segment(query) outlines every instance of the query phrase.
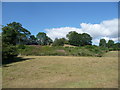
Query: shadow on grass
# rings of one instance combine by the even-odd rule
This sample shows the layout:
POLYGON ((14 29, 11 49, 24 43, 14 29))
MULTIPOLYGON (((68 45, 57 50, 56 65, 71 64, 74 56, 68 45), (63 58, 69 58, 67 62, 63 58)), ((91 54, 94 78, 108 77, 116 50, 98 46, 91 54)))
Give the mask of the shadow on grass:
POLYGON ((18 57, 13 58, 15 59, 11 59, 2 61, 2 65, 3 67, 7 67, 12 66, 10 65, 8 66, 7 64, 13 63, 16 62, 21 62, 22 61, 34 59, 35 58, 26 58, 18 57))

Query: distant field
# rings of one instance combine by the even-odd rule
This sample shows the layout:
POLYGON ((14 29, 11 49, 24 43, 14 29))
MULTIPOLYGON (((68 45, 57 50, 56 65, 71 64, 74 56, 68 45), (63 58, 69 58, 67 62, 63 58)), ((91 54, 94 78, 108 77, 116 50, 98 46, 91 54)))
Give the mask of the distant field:
POLYGON ((105 53, 104 57, 85 57, 65 56, 26 56, 22 57, 27 60, 19 62, 9 64, 3 67, 3 88, 117 88, 118 86, 118 61, 117 52, 110 52, 106 54, 105 53))
POLYGON ((103 55, 103 57, 118 57, 118 55, 120 52, 118 53, 119 52, 117 51, 111 51, 103 55))

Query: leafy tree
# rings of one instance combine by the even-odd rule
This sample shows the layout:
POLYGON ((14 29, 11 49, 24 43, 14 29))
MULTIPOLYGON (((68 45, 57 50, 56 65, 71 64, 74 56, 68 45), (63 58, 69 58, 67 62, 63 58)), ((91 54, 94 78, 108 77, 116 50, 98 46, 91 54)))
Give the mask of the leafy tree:
POLYGON ((14 29, 6 26, 2 28, 2 39, 4 43, 9 44, 16 45, 16 40, 17 34, 15 29, 14 29))
POLYGON ((17 35, 16 31, 12 28, 6 26, 2 28, 2 59, 3 59, 2 63, 9 62, 11 62, 11 59, 12 61, 14 57, 17 56, 18 52, 17 54, 17 49, 15 45, 16 45, 16 39, 17 35))
POLYGON ((89 34, 85 33, 83 33, 82 35, 81 33, 80 39, 81 43, 79 44, 82 46, 88 45, 92 45, 92 38, 89 34))
POLYGON ((69 44, 72 45, 79 46, 79 34, 77 32, 73 31, 69 32, 66 36, 68 39, 69 44))
POLYGON ((53 43, 52 39, 47 36, 46 37, 46 44, 49 45, 53 43))
POLYGON ((113 40, 109 40, 107 44, 108 49, 109 48, 112 48, 114 45, 114 41, 113 40))
POLYGON ((59 38, 61 39, 56 38, 53 43, 53 46, 63 46, 65 41, 65 39, 63 38, 59 38))
POLYGON ((7 24, 7 25, 2 27, 2 53, 3 63, 6 62, 12 62, 14 57, 18 55, 17 51, 16 44, 26 44, 28 40, 31 33, 26 29, 22 27, 23 26, 19 23, 13 22, 9 24, 7 24))
POLYGON ((29 39, 29 40, 28 44, 33 45, 33 44, 37 45, 37 38, 33 35, 31 35, 29 39))
POLYGON ((87 45, 91 45, 92 43, 91 39, 92 41, 92 37, 88 34, 86 33, 80 34, 76 33, 78 32, 72 31, 68 33, 66 37, 69 39, 70 40, 68 40, 70 45, 81 46, 87 45))
POLYGON ((46 33, 42 32, 39 32, 37 35, 38 44, 41 45, 46 45, 46 41, 47 37, 46 38, 46 33))
POLYGON ((100 39, 99 46, 104 47, 106 47, 106 40, 104 39, 100 39))
POLYGON ((10 44, 6 44, 4 41, 2 44, 2 63, 4 64, 5 63, 12 62, 15 56, 16 57, 18 54, 17 49, 15 45, 10 44))
MULTIPOLYGON (((23 27, 20 23, 14 22, 13 22, 9 24, 8 23, 6 27, 8 27, 14 30, 15 30, 15 31, 17 34, 16 40, 16 44, 26 44, 26 42, 27 42, 29 37, 31 34, 27 29, 23 28, 23 27)), ((15 39, 15 38, 14 37, 14 39, 15 39)))
POLYGON ((64 38, 59 38, 65 43, 63 44, 68 44, 68 40, 64 38))
POLYGON ((39 32, 37 35, 37 40, 39 45, 49 45, 53 42, 52 39, 47 36, 46 33, 42 32, 39 32))
POLYGON ((120 43, 118 42, 119 43, 115 43, 112 48, 114 49, 112 50, 115 50, 120 51, 120 43))

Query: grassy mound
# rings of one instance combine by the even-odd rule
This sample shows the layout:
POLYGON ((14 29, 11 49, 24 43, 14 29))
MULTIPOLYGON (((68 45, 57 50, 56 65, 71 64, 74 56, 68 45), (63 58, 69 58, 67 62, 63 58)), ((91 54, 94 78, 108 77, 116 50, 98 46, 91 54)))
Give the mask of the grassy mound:
POLYGON ((29 56, 27 55, 40 56, 96 56, 101 57, 104 53, 108 51, 108 49, 99 47, 97 46, 91 46, 77 47, 70 47, 56 46, 47 46, 33 45, 26 45, 24 46, 18 46, 18 50, 20 55, 24 55, 29 56))

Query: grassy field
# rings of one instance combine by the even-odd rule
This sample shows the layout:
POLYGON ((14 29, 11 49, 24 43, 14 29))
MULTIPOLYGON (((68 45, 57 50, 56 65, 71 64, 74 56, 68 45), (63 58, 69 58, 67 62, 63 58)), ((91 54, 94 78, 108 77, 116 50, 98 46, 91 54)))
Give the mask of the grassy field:
POLYGON ((26 59, 26 60, 19 62, 14 63, 5 65, 3 68, 3 88, 117 88, 118 86, 118 61, 117 52, 110 52, 106 54, 105 53, 104 57, 87 57, 67 56, 23 56, 22 58, 26 59))

